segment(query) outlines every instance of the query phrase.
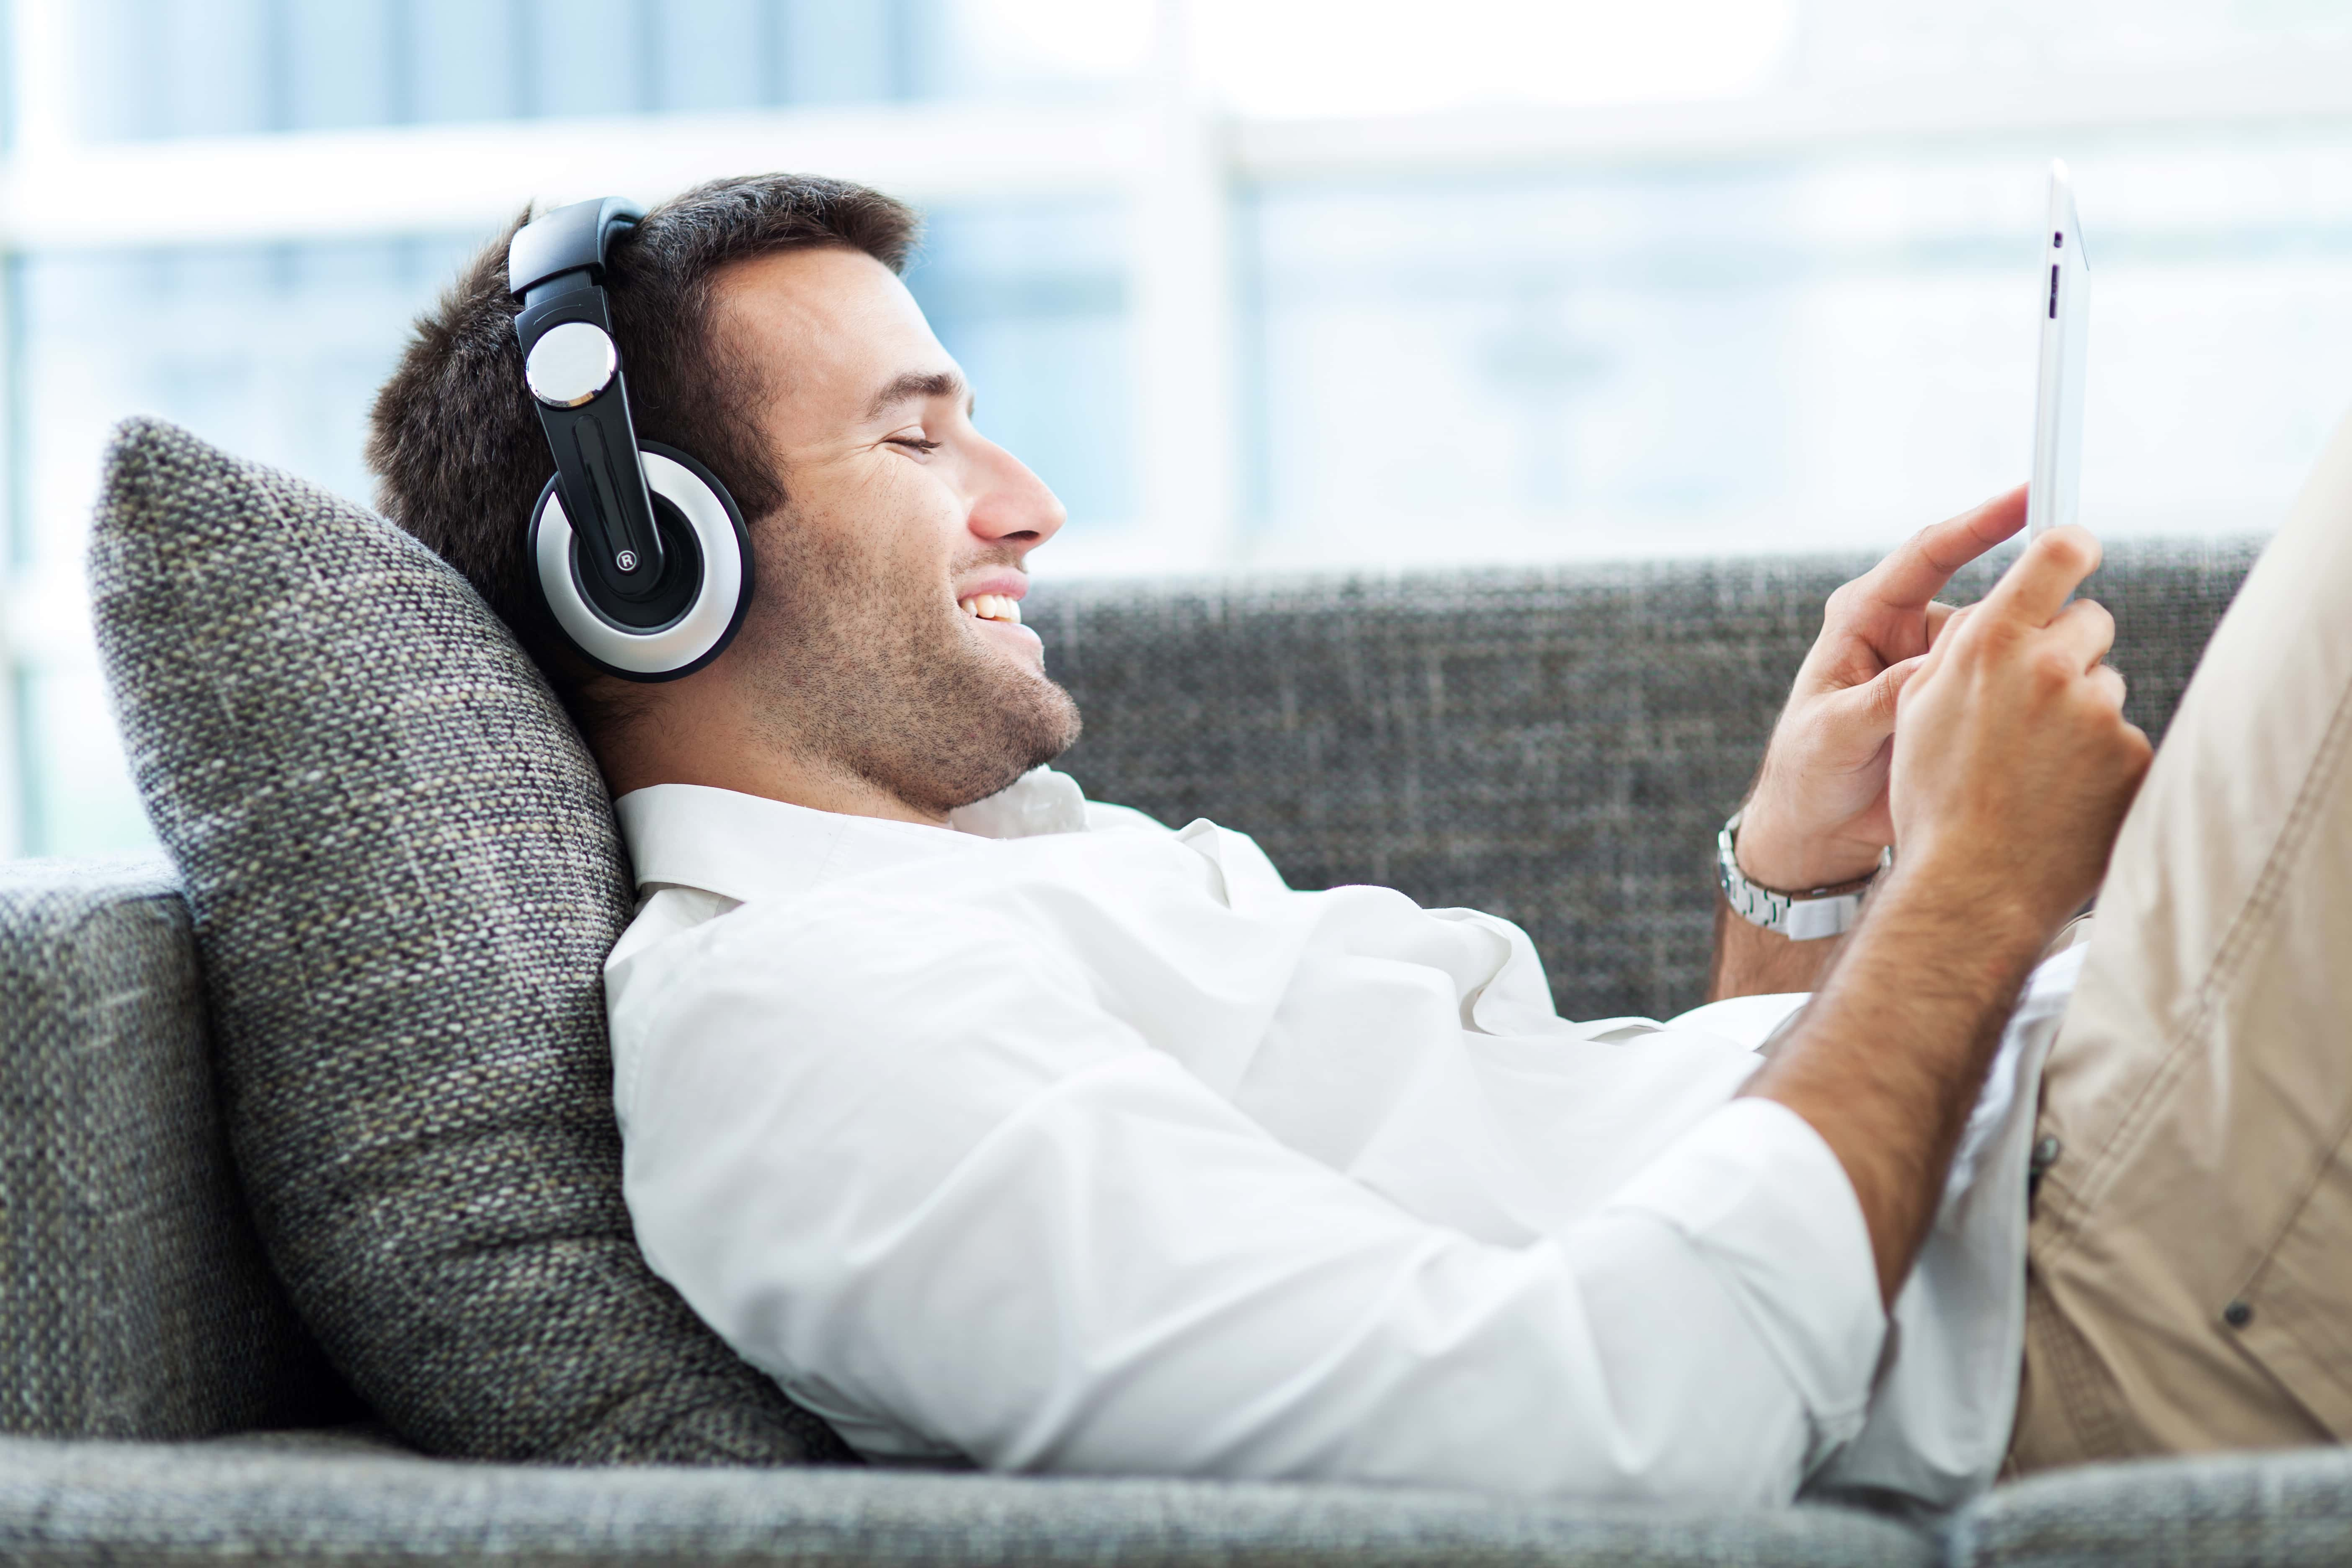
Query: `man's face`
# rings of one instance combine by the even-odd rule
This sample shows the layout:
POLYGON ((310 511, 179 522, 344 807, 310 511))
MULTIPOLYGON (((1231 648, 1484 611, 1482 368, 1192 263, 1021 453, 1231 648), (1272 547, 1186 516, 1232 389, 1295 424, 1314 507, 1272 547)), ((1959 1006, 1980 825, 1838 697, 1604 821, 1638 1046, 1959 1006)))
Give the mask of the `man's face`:
POLYGON ((1053 493, 1020 462, 973 427, 971 394, 907 289, 885 266, 859 251, 829 248, 787 252, 736 265, 719 277, 715 326, 754 369, 769 397, 760 416, 781 461, 789 502, 779 515, 753 525, 759 594, 730 659, 773 742, 824 758, 927 812, 940 814, 993 793, 1069 746, 1079 730, 1076 704, 1045 672, 1041 641, 1016 618, 1028 584, 1025 556, 1057 532, 1066 513, 1053 493))

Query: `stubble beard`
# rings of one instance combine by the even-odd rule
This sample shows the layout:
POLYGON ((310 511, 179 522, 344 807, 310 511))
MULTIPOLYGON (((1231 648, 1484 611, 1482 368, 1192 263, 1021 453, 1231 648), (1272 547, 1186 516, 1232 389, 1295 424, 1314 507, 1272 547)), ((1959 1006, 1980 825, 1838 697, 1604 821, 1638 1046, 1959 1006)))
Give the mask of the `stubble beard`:
POLYGON ((941 815, 997 793, 1067 749, 1080 733, 1079 710, 1066 691, 1042 673, 983 645, 978 625, 945 598, 937 581, 869 558, 803 545, 787 519, 760 564, 760 595, 744 630, 752 646, 759 695, 776 729, 767 739, 803 753, 817 752, 842 769, 928 814, 941 815))

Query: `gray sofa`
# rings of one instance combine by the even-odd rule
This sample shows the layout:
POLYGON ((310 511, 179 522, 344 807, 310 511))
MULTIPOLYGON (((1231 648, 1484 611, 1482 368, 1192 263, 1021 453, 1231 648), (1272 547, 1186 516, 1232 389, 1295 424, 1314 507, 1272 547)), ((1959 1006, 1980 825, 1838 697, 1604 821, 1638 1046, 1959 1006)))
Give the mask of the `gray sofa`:
MULTIPOLYGON (((1919 1521, 1822 1501, 1772 1513, 1668 1510, 1319 1486, 1003 1477, 867 1468, 711 1340, 634 1258, 619 1204, 594 965, 626 908, 625 875, 595 776, 545 689, 461 582, 374 518, 162 426, 136 424, 117 441, 92 549, 100 632, 131 761, 167 856, 0 866, 0 1558, 32 1563, 773 1560, 812 1563, 2330 1563, 2352 1560, 2352 1460, 2334 1450, 2110 1466, 2004 1488, 1952 1519, 1919 1521)), ((1667 1014, 1697 1000, 1708 945, 1710 832, 1739 794, 1826 593, 1856 561, 1758 560, 1318 581, 1041 588, 1032 614, 1089 725, 1066 764, 1091 791, 1177 822, 1202 814, 1255 834, 1297 886, 1368 879, 1511 915, 1534 934, 1570 1015, 1667 1014)), ((2092 591, 2116 609, 2136 717, 2158 732, 2252 552, 2239 544, 2116 548, 2092 591)))

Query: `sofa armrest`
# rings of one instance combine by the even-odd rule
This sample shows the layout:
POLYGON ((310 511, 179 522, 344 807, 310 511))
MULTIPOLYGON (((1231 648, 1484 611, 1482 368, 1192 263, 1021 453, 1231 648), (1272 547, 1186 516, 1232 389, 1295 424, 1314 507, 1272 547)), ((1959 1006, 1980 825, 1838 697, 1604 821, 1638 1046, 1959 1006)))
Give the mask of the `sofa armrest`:
POLYGON ((1947 1530, 1952 1563, 2017 1568, 2099 1561, 2137 1564, 2231 1565, 2259 1563, 2275 1568, 2342 1564, 2352 1555, 2352 1453, 2339 1447, 2241 1453, 2108 1464, 2052 1473, 1999 1489, 1959 1512, 1947 1530))
POLYGON ((213 1072, 189 910, 168 861, 147 857, 0 862, 0 1431, 62 1438, 185 1439, 261 1426, 313 1423, 352 1409, 352 1403, 301 1327, 267 1267, 234 1172, 213 1072))

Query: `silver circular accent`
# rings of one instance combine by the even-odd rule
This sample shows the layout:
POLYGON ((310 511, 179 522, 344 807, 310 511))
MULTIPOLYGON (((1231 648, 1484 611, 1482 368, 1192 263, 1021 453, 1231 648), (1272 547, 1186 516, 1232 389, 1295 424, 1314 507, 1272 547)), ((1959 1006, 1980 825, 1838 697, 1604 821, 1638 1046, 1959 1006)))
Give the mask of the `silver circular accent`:
POLYGON ((525 369, 527 384, 539 401, 559 408, 575 408, 588 402, 611 383, 618 368, 617 349, 607 333, 592 322, 573 321, 558 324, 539 338, 528 353, 525 369))
POLYGON ((536 565, 549 606, 564 631, 583 652, 616 669, 654 676, 686 668, 715 646, 733 622, 739 597, 744 590, 744 560, 730 517, 717 495, 688 468, 658 453, 643 452, 643 463, 650 489, 675 505, 694 532, 701 551, 704 576, 700 590, 678 620, 658 630, 641 634, 620 629, 596 614, 581 596, 571 568, 575 537, 558 492, 550 492, 535 531, 536 565))
POLYGON ((633 573, 637 567, 637 557, 635 551, 625 549, 617 552, 615 563, 619 570, 625 573, 633 573))

